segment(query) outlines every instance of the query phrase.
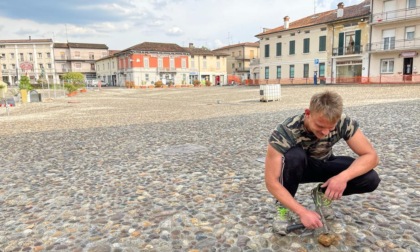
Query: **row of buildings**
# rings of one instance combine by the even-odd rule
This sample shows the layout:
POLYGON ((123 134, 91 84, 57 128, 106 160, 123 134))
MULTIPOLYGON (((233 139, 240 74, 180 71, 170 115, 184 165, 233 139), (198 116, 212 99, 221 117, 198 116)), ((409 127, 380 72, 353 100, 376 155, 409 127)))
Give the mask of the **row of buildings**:
POLYGON ((28 75, 33 82, 44 80, 50 83, 59 83, 61 75, 67 72, 82 72, 87 79, 99 79, 111 85, 123 86, 130 82, 135 85, 150 85, 159 79, 165 83, 184 84, 191 83, 195 80, 209 81, 215 84, 224 84, 235 82, 250 84, 281 83, 285 84, 302 83, 312 83, 315 75, 320 83, 361 83, 420 82, 418 71, 420 64, 420 5, 419 0, 365 0, 359 4, 346 7, 340 2, 336 9, 316 14, 294 21, 288 16, 284 17, 282 26, 270 29, 266 28, 256 36, 259 42, 241 43, 212 50, 197 48, 191 43, 187 48, 171 43, 160 43, 144 42, 120 51, 112 51, 104 44, 72 43, 55 43, 50 39, 6 40, 0 40, 0 62, 3 82, 14 83, 23 75, 28 75))

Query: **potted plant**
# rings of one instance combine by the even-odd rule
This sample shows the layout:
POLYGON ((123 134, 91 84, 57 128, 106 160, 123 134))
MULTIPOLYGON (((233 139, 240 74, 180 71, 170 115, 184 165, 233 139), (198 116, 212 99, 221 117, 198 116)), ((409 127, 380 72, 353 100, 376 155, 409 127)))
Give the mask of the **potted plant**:
POLYGON ((211 86, 212 83, 210 82, 212 81, 206 80, 205 83, 206 86, 211 86))
POLYGON ((7 84, 4 84, 6 83, 0 81, 0 98, 4 98, 5 96, 6 91, 7 93, 7 84))
POLYGON ((199 80, 195 79, 193 83, 194 87, 198 87, 201 86, 201 82, 199 80))
POLYGON ((154 85, 156 88, 160 88, 163 87, 163 83, 160 79, 158 82, 157 80, 154 84, 154 85))
POLYGON ((77 90, 78 88, 74 85, 69 83, 65 83, 67 84, 64 84, 64 88, 65 88, 67 92, 67 96, 75 96, 77 94, 77 90))
POLYGON ((21 95, 22 102, 24 103, 28 102, 28 92, 32 90, 33 90, 33 88, 31 84, 30 85, 30 80, 28 76, 21 76, 20 82, 19 83, 19 87, 21 95))

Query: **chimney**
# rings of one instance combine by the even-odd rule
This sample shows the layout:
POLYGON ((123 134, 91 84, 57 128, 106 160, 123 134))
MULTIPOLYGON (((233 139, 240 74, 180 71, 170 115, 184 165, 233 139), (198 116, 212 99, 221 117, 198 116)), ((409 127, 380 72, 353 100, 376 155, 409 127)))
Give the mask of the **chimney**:
POLYGON ((189 48, 194 48, 193 43, 189 43, 189 48))
POLYGON ((289 29, 289 23, 290 17, 289 16, 285 16, 284 19, 284 29, 289 29))
POLYGON ((31 40, 31 36, 29 36, 29 40, 31 40))
POLYGON ((339 18, 343 17, 344 13, 344 4, 345 3, 341 2, 336 6, 338 6, 337 13, 337 18, 339 18))

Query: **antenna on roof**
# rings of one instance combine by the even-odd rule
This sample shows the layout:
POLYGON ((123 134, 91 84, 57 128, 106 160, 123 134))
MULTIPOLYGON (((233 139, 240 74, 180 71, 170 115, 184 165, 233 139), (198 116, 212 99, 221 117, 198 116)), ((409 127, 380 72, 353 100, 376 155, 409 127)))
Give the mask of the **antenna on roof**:
POLYGON ((316 0, 314 0, 314 14, 316 14, 316 0))
POLYGON ((230 34, 230 32, 228 32, 228 38, 227 36, 228 41, 228 45, 232 44, 231 43, 231 38, 232 38, 230 34))

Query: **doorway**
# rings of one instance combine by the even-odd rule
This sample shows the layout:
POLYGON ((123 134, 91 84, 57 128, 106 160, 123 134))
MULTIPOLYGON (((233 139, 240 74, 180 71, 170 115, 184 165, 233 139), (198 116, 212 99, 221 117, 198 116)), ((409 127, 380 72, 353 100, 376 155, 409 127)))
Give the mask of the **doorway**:
POLYGON ((403 71, 403 75, 404 81, 412 81, 412 78, 413 58, 404 58, 403 71))

